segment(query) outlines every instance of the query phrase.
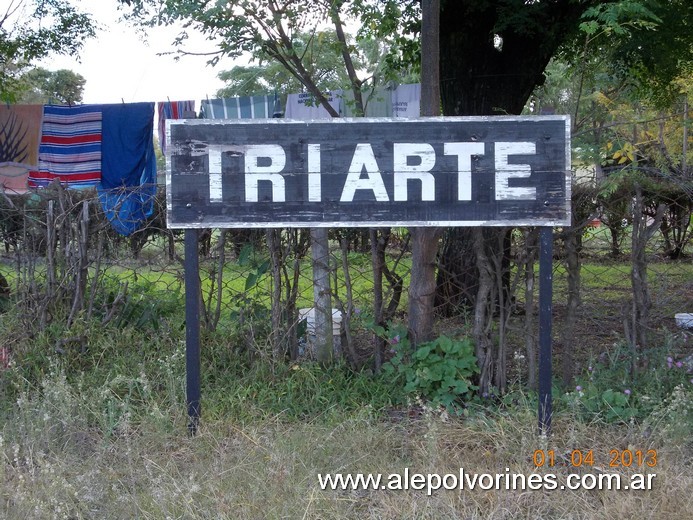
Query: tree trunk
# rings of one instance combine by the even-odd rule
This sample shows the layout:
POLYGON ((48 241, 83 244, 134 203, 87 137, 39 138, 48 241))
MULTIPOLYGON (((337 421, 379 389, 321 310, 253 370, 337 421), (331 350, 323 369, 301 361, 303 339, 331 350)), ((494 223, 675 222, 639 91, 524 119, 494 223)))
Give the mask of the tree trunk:
POLYGON ((486 253, 486 238, 483 228, 473 228, 473 234, 477 265, 479 270, 479 287, 475 304, 473 334, 475 342, 477 362, 480 370, 479 377, 479 393, 483 396, 487 396, 490 392, 493 373, 493 344, 490 337, 490 328, 489 315, 491 315, 491 305, 493 285, 492 267, 486 253))
POLYGON ((472 232, 471 228, 451 228, 444 231, 436 283, 437 285, 435 300, 436 311, 440 316, 449 317, 459 314, 464 307, 471 308, 474 303, 478 289, 478 272, 476 268, 476 257, 473 245, 472 232))
POLYGON ((581 267, 578 249, 578 237, 585 229, 573 220, 573 226, 565 230, 563 237, 565 253, 565 262, 567 274, 568 292, 568 299, 561 341, 562 349, 561 355, 562 382, 564 387, 568 388, 572 381, 574 374, 574 361, 573 350, 575 326, 577 321, 577 313, 580 303, 580 283, 581 267))
MULTIPOLYGON (((419 343, 432 339, 433 334, 435 287, 435 273, 439 236, 439 230, 435 228, 411 228, 410 232, 412 239, 412 270, 409 291, 409 336, 413 349, 419 343)), ((422 21, 421 44, 422 51, 421 88, 421 116, 436 116, 440 114, 440 84, 439 61, 440 51, 439 28, 440 4, 439 0, 422 0, 422 21)))
POLYGON ((640 353, 647 345, 647 331, 649 327, 649 312, 651 305, 647 280, 647 270, 646 245, 660 226, 664 213, 665 205, 661 204, 658 208, 655 216, 649 226, 644 211, 642 188, 636 182, 633 216, 631 256, 631 280, 633 295, 633 299, 631 319, 631 327, 626 326, 626 335, 630 341, 632 352, 632 373, 636 371, 636 361, 640 353))
POLYGON ((525 302, 524 306, 525 318, 524 328, 525 338, 525 345, 527 356, 528 375, 527 386, 533 390, 537 390, 537 341, 535 313, 536 308, 535 299, 535 293, 536 279, 534 267, 536 263, 539 243, 539 227, 526 229, 524 233, 525 248, 524 271, 525 302))
POLYGON ((413 349, 419 343, 431 340, 433 336, 435 285, 435 269, 439 235, 436 229, 428 228, 411 228, 410 232, 412 239, 412 265, 411 280, 409 288, 409 337, 413 349))
POLYGON ((267 232, 267 242, 270 255, 272 284, 271 315, 272 330, 271 339, 272 353, 274 360, 280 360, 283 358, 285 351, 282 344, 283 329, 282 324, 282 288, 281 265, 282 261, 281 248, 281 230, 269 229, 267 232))
MULTIPOLYGON (((544 84, 544 69, 558 47, 577 27, 577 21, 585 6, 567 1, 526 3, 521 8, 531 21, 518 19, 517 24, 509 24, 502 28, 498 27, 501 5, 493 2, 450 2, 443 3, 440 20, 440 63, 442 114, 450 116, 495 115, 520 114, 527 100, 537 85, 544 84)), ((469 268, 474 264, 473 244, 468 230, 451 230, 446 232, 445 245, 439 264, 437 305, 444 315, 452 315, 462 304, 472 304, 478 289, 478 273, 469 268)))

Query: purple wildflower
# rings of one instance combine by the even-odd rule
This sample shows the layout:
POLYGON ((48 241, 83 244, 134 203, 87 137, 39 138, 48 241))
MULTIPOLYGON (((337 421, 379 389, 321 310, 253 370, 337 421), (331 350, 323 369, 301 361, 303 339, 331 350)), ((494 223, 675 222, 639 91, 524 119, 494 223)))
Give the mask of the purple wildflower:
POLYGON ((575 389, 579 392, 582 391, 582 387, 579 385, 577 385, 575 389))
POLYGON ((675 364, 677 368, 681 368, 683 367, 683 363, 681 361, 677 361, 679 362, 675 362, 677 363, 675 364))
POLYGON ((624 392, 624 394, 628 396, 631 395, 631 390, 629 389, 625 389, 624 392))

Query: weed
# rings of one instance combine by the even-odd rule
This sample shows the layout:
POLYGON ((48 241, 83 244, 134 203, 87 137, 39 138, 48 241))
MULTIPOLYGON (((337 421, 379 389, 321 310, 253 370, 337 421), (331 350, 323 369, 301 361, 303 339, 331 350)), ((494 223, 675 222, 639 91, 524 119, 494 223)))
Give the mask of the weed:
POLYGON ((443 335, 431 341, 419 344, 413 353, 405 329, 402 325, 389 328, 389 341, 392 358, 383 365, 383 375, 402 385, 403 394, 428 400, 435 407, 443 407, 449 412, 457 414, 462 413, 464 402, 470 399, 477 387, 471 383, 471 379, 478 371, 473 345, 469 338, 455 339, 443 335))
MULTIPOLYGON (((663 407, 670 411, 665 413, 670 415, 678 406, 678 401, 671 397, 677 392, 690 392, 693 384, 685 366, 673 353, 679 350, 676 345, 676 340, 671 340, 666 346, 649 350, 643 357, 649 362, 633 374, 631 354, 628 345, 619 343, 596 359, 592 360, 583 374, 577 378, 575 389, 562 395, 562 401, 584 420, 600 417, 606 421, 627 423, 633 420, 642 421, 647 419, 655 413, 661 415, 663 407)), ((693 431, 693 419, 688 411, 684 411, 681 417, 676 417, 676 422, 685 422, 693 431)))

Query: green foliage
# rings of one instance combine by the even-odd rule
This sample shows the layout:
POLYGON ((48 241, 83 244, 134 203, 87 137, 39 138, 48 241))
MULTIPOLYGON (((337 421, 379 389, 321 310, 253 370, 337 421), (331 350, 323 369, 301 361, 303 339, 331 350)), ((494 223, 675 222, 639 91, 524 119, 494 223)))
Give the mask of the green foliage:
POLYGON ((26 87, 17 101, 24 104, 58 104, 71 105, 81 103, 86 79, 79 74, 69 70, 63 69, 55 71, 51 71, 38 67, 29 71, 21 77, 21 81, 26 87))
POLYGON ((229 302, 230 311, 228 320, 222 320, 220 325, 221 329, 234 347, 235 352, 257 351, 259 346, 266 344, 272 331, 271 324, 271 315, 266 296, 262 295, 258 290, 261 282, 268 272, 270 261, 262 255, 258 254, 252 244, 245 244, 241 250, 237 262, 237 266, 242 269, 246 280, 236 290, 232 290, 229 302))
POLYGON ((249 351, 257 351, 259 347, 267 343, 272 331, 271 313, 269 307, 259 298, 246 292, 233 297, 231 303, 232 307, 229 315, 230 321, 221 323, 221 330, 228 334, 228 341, 235 346, 235 352, 249 351))
POLYGON ((416 1, 387 0, 379 2, 372 2, 361 0, 355 0, 350 7, 350 13, 362 22, 357 36, 362 39, 380 42, 385 53, 383 58, 380 72, 385 80, 391 80, 403 83, 418 81, 420 71, 421 53, 421 47, 419 35, 421 28, 421 9, 420 2, 416 1))
MULTIPOLYGON (((391 405, 395 387, 387 378, 373 376, 367 372, 354 372, 346 364, 340 363, 324 368, 319 363, 275 363, 263 360, 249 362, 242 356, 225 357, 227 363, 220 364, 221 359, 217 354, 215 366, 207 365, 203 371, 204 385, 204 408, 208 417, 231 416, 243 423, 274 417, 289 421, 322 419, 327 421, 368 407, 374 415, 391 405)), ((217 349, 223 349, 223 345, 218 345, 217 349)))
POLYGON ((477 387, 471 383, 471 379, 478 371, 473 345, 469 338, 457 339, 441 336, 429 342, 421 343, 413 353, 404 327, 397 326, 390 329, 389 340, 393 357, 382 366, 385 377, 396 381, 400 384, 405 395, 420 397, 429 401, 436 407, 442 406, 452 413, 461 413, 464 402, 470 399, 477 387))
MULTIPOLYGON (((234 67, 230 70, 220 72, 218 77, 227 84, 216 93, 220 97, 251 95, 260 93, 275 92, 283 99, 289 93, 302 91, 304 87, 298 79, 281 63, 272 59, 264 53, 262 48, 252 55, 256 65, 234 67)), ((333 90, 349 85, 349 79, 343 66, 340 47, 335 30, 305 33, 301 32, 292 35, 292 44, 296 53, 302 56, 304 67, 315 78, 316 86, 322 91, 333 90)), ((366 66, 359 58, 358 46, 352 44, 356 68, 362 69, 366 66)))
MULTIPOLYGON (((157 332, 166 318, 170 318, 181 311, 182 295, 178 287, 165 290, 158 289, 154 283, 143 279, 142 281, 129 287, 127 296, 123 307, 114 320, 114 326, 119 327, 130 326, 140 330, 149 329, 157 332)), ((110 296, 115 298, 117 292, 111 291, 110 296)))
POLYGON ((81 12, 68 0, 26 0, 7 4, 7 8, 0 8, 0 102, 14 102, 22 90, 22 85, 18 78, 25 69, 35 62, 55 53, 73 56, 78 53, 84 40, 95 35, 95 26, 90 16, 81 12))
POLYGON ((237 263, 239 266, 252 269, 246 278, 244 291, 247 292, 258 284, 260 280, 268 271, 270 262, 269 259, 259 257, 256 253, 255 249, 252 244, 246 244, 242 248, 238 258, 237 263))
POLYGON ((622 0, 617 2, 605 2, 586 9, 582 16, 585 21, 580 24, 581 30, 591 36, 600 32, 607 36, 628 36, 630 27, 637 28, 654 29, 662 21, 641 1, 622 0))
MULTIPOLYGON (((583 50, 603 64, 607 65, 613 73, 613 80, 617 83, 626 82, 637 87, 638 96, 645 97, 659 107, 668 106, 678 95, 679 91, 675 80, 691 70, 693 63, 693 47, 690 43, 690 33, 693 22, 693 5, 686 0, 664 2, 657 0, 621 0, 614 2, 605 2, 589 8, 584 13, 580 28, 587 37, 587 44, 583 50)), ((581 59, 592 60, 583 53, 581 59)))
MULTIPOLYGON (((582 376, 576 379, 576 388, 561 396, 561 401, 574 411, 578 417, 587 421, 600 418, 608 422, 626 423, 632 420, 643 421, 662 414, 662 410, 670 406, 677 388, 691 392, 693 385, 685 363, 674 352, 680 351, 679 343, 687 341, 687 336, 673 337, 667 346, 646 352, 643 357, 648 363, 633 376, 630 369, 632 359, 629 347, 619 343, 611 350, 589 364, 582 376)), ((693 430, 693 410, 685 409, 684 414, 674 419, 678 422, 685 421, 693 430)))

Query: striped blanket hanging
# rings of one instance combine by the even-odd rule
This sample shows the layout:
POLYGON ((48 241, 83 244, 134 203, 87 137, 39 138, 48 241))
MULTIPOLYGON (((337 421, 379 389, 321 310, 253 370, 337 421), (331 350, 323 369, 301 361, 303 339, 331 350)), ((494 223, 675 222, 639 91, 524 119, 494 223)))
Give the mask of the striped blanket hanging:
POLYGON ((46 105, 44 110, 41 139, 39 149, 39 169, 29 173, 28 183, 29 187, 45 187, 56 179, 68 188, 86 188, 95 186, 101 181, 102 112, 98 106, 86 105, 72 107, 46 105))
POLYGON ((271 118, 275 116, 280 108, 280 104, 276 95, 256 95, 252 96, 247 96, 217 99, 211 99, 202 100, 201 105, 201 117, 207 119, 252 119, 271 118))
POLYGON ((158 135, 159 143, 162 153, 166 153, 165 121, 168 119, 187 119, 196 117, 195 110, 195 101, 189 100, 185 101, 166 101, 157 103, 158 123, 158 135))

